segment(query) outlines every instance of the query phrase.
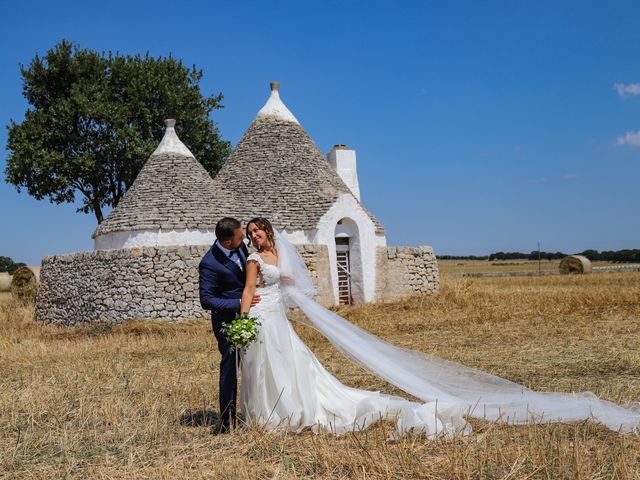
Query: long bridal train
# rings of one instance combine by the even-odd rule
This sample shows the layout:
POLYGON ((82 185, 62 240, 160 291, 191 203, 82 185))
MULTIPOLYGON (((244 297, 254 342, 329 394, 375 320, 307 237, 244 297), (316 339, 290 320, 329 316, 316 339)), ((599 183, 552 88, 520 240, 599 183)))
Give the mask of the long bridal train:
MULTIPOLYGON (((288 320, 279 281, 280 276, 278 267, 267 264, 255 252, 248 259, 259 263, 263 279, 267 286, 259 290, 261 302, 251 310, 251 314, 259 316, 261 323, 258 341, 248 347, 242 359, 241 403, 246 418, 269 429, 285 428, 298 432, 308 427, 316 431, 329 431, 338 434, 355 429, 365 428, 383 416, 397 418, 400 433, 412 427, 431 435, 465 429, 464 422, 451 423, 463 417, 458 405, 444 406, 433 403, 419 404, 402 398, 345 386, 325 369, 296 333, 288 320)), ((289 293, 302 296, 298 300, 308 299, 311 304, 315 303, 297 289, 290 289, 289 293)))
POLYGON ((303 262, 294 246, 277 234, 278 267, 267 264, 255 253, 248 259, 258 262, 266 286, 258 291, 263 300, 250 312, 261 318, 259 341, 251 345, 244 354, 241 401, 246 417, 270 429, 287 428, 296 431, 309 427, 316 431, 324 430, 338 433, 366 427, 383 416, 396 418, 398 435, 412 429, 430 437, 463 435, 471 430, 465 416, 512 424, 571 422, 591 419, 622 433, 640 433, 640 404, 621 406, 600 399, 590 392, 575 393, 535 392, 508 380, 424 353, 394 346, 363 330, 323 307, 311 299, 314 289, 303 262), (365 369, 426 403, 412 402, 402 398, 346 386, 327 371, 295 332, 285 315, 288 306, 300 308, 307 318, 303 321, 324 335, 341 353, 365 369), (281 275, 295 280, 292 285, 280 284, 281 275))

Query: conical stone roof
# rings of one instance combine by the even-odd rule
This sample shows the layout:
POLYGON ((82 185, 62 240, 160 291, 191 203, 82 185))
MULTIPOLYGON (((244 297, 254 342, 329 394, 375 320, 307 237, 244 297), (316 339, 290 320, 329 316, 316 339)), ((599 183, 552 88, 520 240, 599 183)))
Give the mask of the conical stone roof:
POLYGON ((175 120, 167 120, 165 133, 161 142, 142 168, 135 181, 123 196, 118 205, 94 231, 93 238, 117 232, 171 230, 213 230, 218 219, 211 203, 217 196, 212 178, 205 169, 175 134, 175 120))
MULTIPOLYGON (((279 98, 278 84, 274 81, 270 99, 259 112, 214 180, 215 188, 219 199, 225 199, 218 205, 220 216, 232 216, 246 222, 254 216, 267 216, 276 229, 301 230, 313 230, 317 228, 319 220, 333 205, 340 196, 351 192, 301 125, 279 98)), ((367 211, 379 234, 384 232, 382 225, 367 211)))

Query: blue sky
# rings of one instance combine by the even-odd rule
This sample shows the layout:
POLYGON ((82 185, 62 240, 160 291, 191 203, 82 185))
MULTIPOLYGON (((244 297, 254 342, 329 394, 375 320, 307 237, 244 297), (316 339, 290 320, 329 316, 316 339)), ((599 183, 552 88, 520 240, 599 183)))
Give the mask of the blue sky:
MULTIPOLYGON (((23 2, 0 1, 3 22, 0 31, 0 124, 22 120, 27 105, 22 96, 18 63, 28 64, 35 53, 44 53, 64 37, 94 50, 173 55, 204 70, 203 93, 223 92, 225 109, 213 114, 223 136, 235 145, 269 95, 269 81, 279 80, 282 99, 324 153, 338 142, 356 148, 363 203, 385 224, 389 245, 432 245, 439 254, 485 254, 497 251, 534 251, 539 241, 543 250, 573 252, 589 249, 640 248, 640 133, 640 2, 553 1, 453 2, 288 2, 23 2)), ((37 201, 4 182, 0 184, 0 254, 29 263, 38 263, 43 255, 91 249, 95 217, 75 212, 75 205, 37 201)), ((0 170, 5 171, 6 132, 0 129, 0 170)))

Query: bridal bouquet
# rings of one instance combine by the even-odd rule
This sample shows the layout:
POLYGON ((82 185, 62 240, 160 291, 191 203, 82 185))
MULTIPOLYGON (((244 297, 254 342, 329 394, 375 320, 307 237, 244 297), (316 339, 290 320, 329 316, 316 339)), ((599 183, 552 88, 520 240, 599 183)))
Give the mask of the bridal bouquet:
POLYGON ((230 323, 223 323, 221 329, 228 337, 232 345, 232 349, 238 349, 245 348, 257 340, 258 332, 258 328, 260 324, 257 317, 251 317, 246 313, 239 315, 230 323))

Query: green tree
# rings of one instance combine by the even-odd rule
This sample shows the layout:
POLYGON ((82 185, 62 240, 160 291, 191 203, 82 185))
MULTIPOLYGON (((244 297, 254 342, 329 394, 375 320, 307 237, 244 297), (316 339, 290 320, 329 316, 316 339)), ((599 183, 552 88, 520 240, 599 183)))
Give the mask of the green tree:
POLYGON ((115 207, 161 139, 165 118, 176 118, 179 137, 213 176, 217 172, 230 152, 230 143, 221 139, 219 131, 209 115, 221 107, 222 94, 203 96, 200 90, 201 70, 186 67, 180 60, 137 55, 104 54, 85 49, 64 40, 41 57, 36 55, 28 67, 20 66, 23 83, 23 94, 31 107, 25 113, 24 121, 19 124, 12 120, 8 126, 6 181, 20 190, 25 187, 29 194, 38 199, 48 198, 52 203, 74 202, 79 193, 83 202, 78 211, 94 213, 99 224, 103 219, 103 206, 115 207))
POLYGON ((584 256, 588 258, 588 259, 592 261, 601 260, 601 257, 597 250, 589 249, 588 249, 578 254, 584 256))
POLYGON ((4 256, 0 256, 0 272, 7 272, 12 275, 17 269, 26 265, 20 262, 16 263, 9 257, 4 256))

